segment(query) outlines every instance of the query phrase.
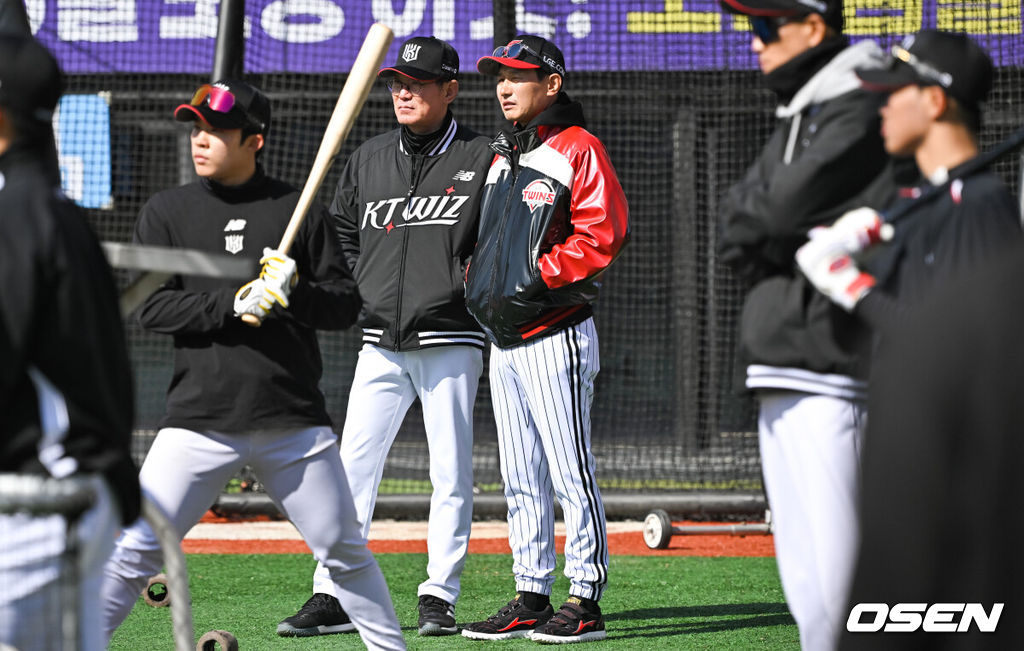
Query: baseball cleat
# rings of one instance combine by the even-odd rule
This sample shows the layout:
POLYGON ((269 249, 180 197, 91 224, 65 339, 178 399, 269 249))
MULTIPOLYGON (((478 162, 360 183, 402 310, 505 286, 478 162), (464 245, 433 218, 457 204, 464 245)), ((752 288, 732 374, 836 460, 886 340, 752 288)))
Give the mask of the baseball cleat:
POLYGON ((277 627, 277 635, 284 637, 301 637, 350 632, 357 630, 354 626, 336 598, 330 595, 315 592, 312 597, 302 606, 296 614, 281 621, 277 627))
POLYGON ((446 601, 433 595, 420 595, 418 606, 419 617, 418 622, 418 633, 422 636, 439 636, 456 634, 458 630, 454 615, 454 606, 446 601))
POLYGON ((599 607, 595 612, 585 610, 578 597, 570 597, 546 623, 536 628, 530 635, 530 639, 535 642, 547 644, 557 644, 587 642, 602 640, 607 637, 604 622, 599 607))
POLYGON ((518 593, 514 599, 485 621, 468 624, 463 627, 462 635, 470 639, 487 640, 499 640, 519 638, 527 638, 534 629, 549 620, 553 613, 552 607, 548 605, 542 611, 530 611, 522 602, 518 593))

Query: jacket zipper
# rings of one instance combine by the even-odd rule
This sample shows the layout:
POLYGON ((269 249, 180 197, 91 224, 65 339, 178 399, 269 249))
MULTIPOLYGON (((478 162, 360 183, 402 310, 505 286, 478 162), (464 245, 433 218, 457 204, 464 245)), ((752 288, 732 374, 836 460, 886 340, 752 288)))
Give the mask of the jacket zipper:
POLYGON ((495 249, 494 264, 488 296, 491 297, 487 309, 488 322, 493 323, 495 308, 494 293, 497 282, 498 270, 501 257, 497 254, 502 252, 502 246, 504 238, 505 227, 510 211, 510 207, 515 187, 518 177, 518 166, 513 162, 512 158, 518 150, 518 143, 512 145, 512 150, 507 158, 509 162, 509 170, 510 184, 499 225, 498 241, 495 249))
MULTIPOLYGON (((403 227, 402 238, 402 245, 399 274, 399 289, 394 332, 394 339, 392 350, 398 351, 400 347, 402 330, 402 306, 404 294, 406 263, 409 237, 407 228, 403 227)), ((411 199, 416 191, 424 159, 424 155, 416 154, 411 154, 412 163, 411 176, 411 183, 406 197, 403 215, 408 211, 411 199)))

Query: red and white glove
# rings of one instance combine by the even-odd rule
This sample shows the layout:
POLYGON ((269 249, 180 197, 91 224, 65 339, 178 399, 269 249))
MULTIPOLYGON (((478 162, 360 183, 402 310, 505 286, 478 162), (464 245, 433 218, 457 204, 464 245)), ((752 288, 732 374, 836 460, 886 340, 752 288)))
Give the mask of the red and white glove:
POLYGON ((295 261, 279 250, 268 248, 264 248, 260 262, 263 266, 259 277, 264 282, 264 294, 271 302, 270 309, 275 302, 285 308, 289 306, 288 296, 298 281, 295 261))
POLYGON ((829 237, 816 237, 803 245, 796 253, 796 260, 800 268, 811 283, 821 292, 846 311, 852 312, 856 305, 876 284, 875 278, 859 269, 854 262, 844 243, 829 237))
POLYGON ((873 209, 864 207, 848 211, 829 227, 815 227, 808 234, 809 239, 813 240, 826 239, 837 245, 841 246, 847 253, 854 254, 859 253, 881 242, 890 240, 893 235, 893 226, 884 222, 879 214, 873 209))

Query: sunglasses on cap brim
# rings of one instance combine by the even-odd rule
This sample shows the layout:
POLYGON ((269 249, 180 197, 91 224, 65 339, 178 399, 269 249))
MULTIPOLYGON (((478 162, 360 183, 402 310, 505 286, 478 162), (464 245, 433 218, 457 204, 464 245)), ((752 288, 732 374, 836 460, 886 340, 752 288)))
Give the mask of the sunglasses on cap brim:
POLYGON ((948 89, 953 81, 952 75, 936 68, 899 45, 895 45, 891 47, 886 66, 891 70, 901 63, 909 66, 920 78, 948 89))
POLYGON ((796 15, 778 16, 748 16, 752 31, 763 44, 769 44, 779 40, 779 30, 783 25, 794 22, 802 22, 806 17, 805 13, 796 15))
POLYGON ((555 63, 544 57, 521 41, 513 41, 504 46, 500 46, 493 51, 492 56, 500 58, 519 59, 524 52, 533 56, 544 63, 540 67, 546 67, 564 77, 565 73, 563 69, 555 63))
POLYGON ((211 110, 221 113, 227 113, 235 106, 235 96, 229 91, 220 87, 209 84, 204 84, 196 90, 190 102, 191 105, 198 107, 205 101, 211 110))

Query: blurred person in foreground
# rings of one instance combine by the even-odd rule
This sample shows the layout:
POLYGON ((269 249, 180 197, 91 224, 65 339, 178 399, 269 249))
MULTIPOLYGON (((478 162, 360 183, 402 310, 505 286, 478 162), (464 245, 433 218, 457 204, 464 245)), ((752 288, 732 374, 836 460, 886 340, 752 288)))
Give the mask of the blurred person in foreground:
POLYGON ((116 530, 137 518, 141 502, 136 469, 129 457, 134 414, 131 372, 114 279, 100 246, 81 210, 61 191, 51 121, 63 88, 62 74, 54 57, 30 35, 0 34, 0 276, 4 289, 0 294, 0 403, 4 416, 0 430, 0 487, 5 488, 20 475, 58 478, 81 477, 94 495, 76 527, 78 585, 62 586, 61 555, 70 544, 64 515, 0 514, 0 644, 25 649, 61 649, 61 591, 77 590, 79 637, 75 648, 94 650, 105 648, 97 599, 101 570, 112 549, 116 530))
POLYGON ((741 312, 739 363, 745 372, 745 388, 754 392, 759 406, 758 428, 763 478, 773 521, 776 557, 787 604, 799 627, 802 647, 811 650, 832 649, 845 618, 846 596, 858 538, 856 504, 860 478, 859 457, 866 417, 868 329, 815 290, 794 266, 793 257, 812 227, 829 224, 849 209, 887 199, 896 191, 878 128, 878 98, 862 90, 854 69, 882 64, 881 50, 869 40, 850 45, 843 33, 842 0, 720 0, 724 10, 749 17, 753 32, 751 47, 758 59, 765 85, 778 96, 777 126, 744 177, 730 188, 721 201, 719 255, 749 288, 741 312))
MULTIPOLYGON (((986 561, 984 546, 1000 549, 1002 515, 993 509, 1008 489, 984 490, 990 467, 994 483, 1015 482, 1004 466, 1018 439, 1016 398, 1005 396, 1006 387, 1019 372, 1013 361, 1021 354, 1017 336, 1006 332, 1016 308, 987 307, 996 294, 973 275, 995 258, 1020 255, 1021 231, 1016 201, 1000 179, 988 170, 965 171, 965 166, 977 156, 982 104, 991 88, 994 67, 984 49, 963 34, 924 30, 893 47, 885 68, 857 71, 865 87, 887 96, 881 111, 883 137, 889 154, 913 158, 922 178, 902 192, 892 208, 936 190, 941 193, 889 225, 871 208, 852 210, 830 227, 816 230, 796 255, 799 266, 820 291, 871 327, 876 336, 869 405, 871 415, 865 449, 862 519, 866 528, 850 606, 862 602, 883 603, 988 602, 1003 600, 1006 588, 992 563, 1008 559, 1001 553, 986 561), (980 333, 968 335, 958 315, 968 315, 980 333), (957 290, 949 289, 970 276, 976 279, 957 290), (979 294, 968 298, 966 287, 975 287, 979 294), (919 314, 914 308, 926 303, 931 307, 919 314)), ((910 648, 973 648, 994 638, 959 635, 919 638, 848 632, 843 646, 871 648, 903 642, 910 648)), ((1018 304, 1012 287, 1001 294, 1004 303, 1018 304)), ((1003 615, 1003 625, 1020 618, 1016 609, 1003 615)), ((856 630, 860 615, 847 610, 856 630)), ((1010 559, 1007 570, 1020 564, 1010 559)))

